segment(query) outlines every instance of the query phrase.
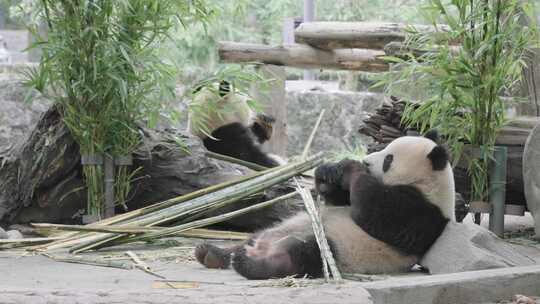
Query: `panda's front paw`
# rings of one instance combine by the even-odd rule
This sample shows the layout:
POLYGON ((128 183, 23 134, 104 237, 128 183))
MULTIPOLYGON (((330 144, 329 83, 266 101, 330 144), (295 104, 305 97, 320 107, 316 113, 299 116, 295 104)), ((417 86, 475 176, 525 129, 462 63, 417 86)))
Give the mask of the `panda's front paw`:
POLYGON ((340 184, 342 176, 342 171, 340 167, 337 163, 325 163, 316 168, 315 173, 315 179, 317 183, 326 184, 336 185, 340 184))

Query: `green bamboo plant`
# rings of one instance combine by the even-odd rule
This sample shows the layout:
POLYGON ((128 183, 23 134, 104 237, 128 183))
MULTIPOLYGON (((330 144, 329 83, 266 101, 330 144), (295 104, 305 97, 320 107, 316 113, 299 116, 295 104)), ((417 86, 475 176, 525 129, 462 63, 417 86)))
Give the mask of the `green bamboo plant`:
MULTIPOLYGON (((166 0, 42 0, 35 3, 37 14, 47 26, 47 36, 40 36, 37 30, 33 32, 37 40, 36 46, 42 50, 42 57, 38 68, 29 72, 27 84, 43 93, 56 103, 64 122, 79 145, 81 155, 107 155, 112 156, 129 155, 140 142, 139 123, 147 122, 151 124, 157 121, 164 100, 173 96, 175 71, 168 62, 159 56, 157 51, 171 29, 181 23, 186 25, 196 21, 205 22, 211 14, 203 0, 184 1, 166 0)), ((103 173, 100 166, 87 165, 83 168, 87 194, 88 213, 99 218, 103 215, 103 173)), ((117 203, 124 203, 127 197, 132 174, 127 166, 122 166, 115 173, 117 203)))
POLYGON ((537 36, 532 7, 519 0, 454 0, 450 1, 430 0, 421 10, 422 14, 436 30, 432 32, 419 32, 414 28, 410 28, 408 37, 404 44, 405 56, 386 58, 396 63, 396 67, 384 77, 381 83, 386 85, 387 93, 414 101, 421 95, 422 103, 409 105, 404 112, 403 121, 406 125, 418 126, 424 131, 430 127, 435 127, 444 134, 456 160, 465 155, 462 151, 465 144, 470 144, 480 151, 479 157, 465 157, 471 179, 471 200, 483 200, 487 199, 488 166, 492 156, 497 134, 506 122, 505 113, 507 106, 501 96, 507 95, 522 79, 522 71, 529 48, 535 45, 537 36), (523 25, 526 18, 533 23, 529 26, 523 25))

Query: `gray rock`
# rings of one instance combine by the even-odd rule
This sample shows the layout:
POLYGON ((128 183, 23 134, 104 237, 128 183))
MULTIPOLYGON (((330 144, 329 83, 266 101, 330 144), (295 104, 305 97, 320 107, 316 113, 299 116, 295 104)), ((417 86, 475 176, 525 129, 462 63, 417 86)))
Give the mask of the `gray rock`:
POLYGON ((0 227, 0 239, 7 239, 8 237, 8 235, 4 229, 0 227))
POLYGON ((23 86, 21 77, 16 74, 8 73, 0 73, 0 107, 3 111, 0 111, 0 156, 9 152, 18 143, 24 140, 28 134, 33 128, 37 122, 41 114, 46 111, 50 102, 36 95, 31 98, 32 103, 25 103, 24 98, 28 93, 28 89, 23 86))
POLYGON ((537 238, 540 237, 540 124, 538 124, 531 132, 525 144, 523 155, 523 172, 524 192, 528 209, 534 217, 535 227, 535 233, 537 238))
POLYGON ((506 242, 498 238, 495 234, 480 226, 470 223, 449 223, 446 227, 442 234, 420 261, 421 266, 427 267, 432 274, 438 274, 477 270, 516 266, 525 266, 535 264, 534 259, 522 253, 518 245, 514 245, 506 242))
POLYGON ((8 239, 22 239, 24 238, 22 234, 22 233, 17 230, 9 230, 8 232, 7 230, 8 239))
POLYGON ((320 113, 325 108, 325 115, 315 137, 310 152, 342 152, 348 150, 352 150, 361 144, 371 142, 370 138, 360 135, 358 130, 367 114, 382 104, 384 98, 382 94, 365 92, 348 92, 342 91, 338 92, 310 91, 288 91, 286 96, 287 100, 287 113, 288 117, 287 126, 288 145, 287 152, 288 157, 301 154, 320 113))

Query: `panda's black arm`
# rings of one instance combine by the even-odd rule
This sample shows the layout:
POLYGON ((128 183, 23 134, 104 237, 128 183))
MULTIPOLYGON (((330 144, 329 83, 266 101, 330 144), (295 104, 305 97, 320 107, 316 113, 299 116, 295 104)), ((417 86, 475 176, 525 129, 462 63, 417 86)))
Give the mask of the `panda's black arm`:
POLYGON ((206 148, 210 151, 240 159, 267 167, 274 167, 279 166, 279 163, 264 153, 254 141, 248 128, 239 123, 232 123, 218 128, 212 132, 212 138, 205 138, 203 142, 206 148))
POLYGON ((421 192, 413 186, 401 185, 390 186, 384 184, 374 177, 367 173, 361 173, 353 176, 350 184, 351 216, 355 223, 373 237, 391 245, 408 254, 423 255, 442 232, 448 220, 442 214, 441 210, 435 205, 429 202, 421 192))

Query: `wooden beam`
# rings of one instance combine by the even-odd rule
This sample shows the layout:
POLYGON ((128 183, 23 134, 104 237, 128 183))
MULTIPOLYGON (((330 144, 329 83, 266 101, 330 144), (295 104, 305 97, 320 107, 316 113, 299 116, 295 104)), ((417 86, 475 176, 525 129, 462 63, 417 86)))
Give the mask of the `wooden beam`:
MULTIPOLYGON (((295 31, 295 42, 307 44, 317 48, 328 50, 333 49, 346 49, 350 48, 373 49, 382 49, 389 43, 395 41, 401 42, 405 40, 407 25, 399 23, 365 22, 311 22, 307 23, 302 23, 295 31)), ((423 25, 413 25, 418 31, 433 31, 434 27, 423 25)), ((439 28, 444 30, 444 25, 439 28)))
POLYGON ((277 46, 272 46, 257 44, 230 42, 220 42, 218 50, 220 59, 225 62, 239 63, 244 62, 253 62, 283 66, 288 66, 300 68, 335 69, 377 72, 386 71, 389 65, 380 58, 385 55, 384 51, 360 49, 344 49, 328 51, 317 49, 306 45, 292 44, 277 46))

